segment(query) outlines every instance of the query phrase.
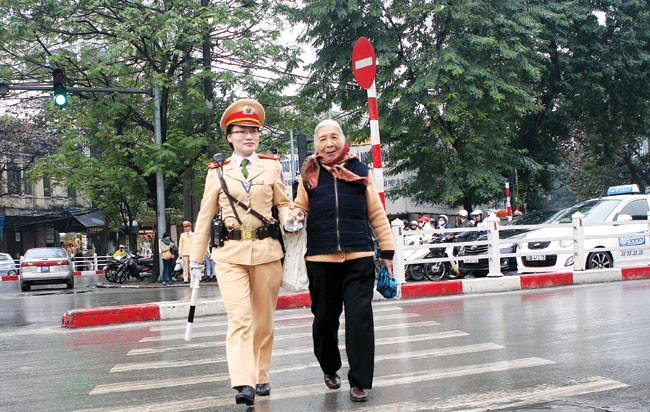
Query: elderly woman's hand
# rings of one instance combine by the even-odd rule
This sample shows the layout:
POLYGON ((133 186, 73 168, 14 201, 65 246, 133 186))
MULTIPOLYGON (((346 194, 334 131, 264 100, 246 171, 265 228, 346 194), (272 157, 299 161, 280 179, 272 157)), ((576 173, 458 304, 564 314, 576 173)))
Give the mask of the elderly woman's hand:
POLYGON ((382 262, 386 267, 388 272, 391 276, 392 278, 393 274, 393 263, 392 259, 384 259, 380 258, 379 261, 380 265, 382 262))

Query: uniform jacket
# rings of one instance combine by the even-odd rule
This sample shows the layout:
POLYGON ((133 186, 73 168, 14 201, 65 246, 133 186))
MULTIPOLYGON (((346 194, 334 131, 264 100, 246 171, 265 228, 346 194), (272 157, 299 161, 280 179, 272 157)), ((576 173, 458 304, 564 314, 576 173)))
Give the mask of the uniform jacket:
MULTIPOLYGON (((274 204, 278 206, 280 222, 284 222, 291 206, 282 177, 282 167, 278 160, 261 158, 255 155, 247 178, 245 178, 235 162, 227 162, 221 169, 229 191, 233 196, 246 203, 248 189, 252 208, 270 220, 272 219, 271 209, 274 204)), ((207 174, 204 193, 196 223, 190 258, 190 262, 203 263, 207 246, 210 241, 212 221, 220 209, 226 228, 239 229, 245 227, 254 229, 264 225, 259 219, 239 206, 235 205, 242 225, 237 222, 228 198, 223 191, 216 167, 210 168, 207 174)), ((278 240, 268 237, 264 239, 246 240, 225 240, 224 246, 212 249, 212 257, 214 261, 246 265, 257 265, 281 259, 283 255, 282 248, 278 240)))
POLYGON ((194 234, 192 231, 187 232, 183 232, 179 234, 179 243, 178 241, 179 248, 179 256, 189 256, 191 252, 193 238, 194 234))

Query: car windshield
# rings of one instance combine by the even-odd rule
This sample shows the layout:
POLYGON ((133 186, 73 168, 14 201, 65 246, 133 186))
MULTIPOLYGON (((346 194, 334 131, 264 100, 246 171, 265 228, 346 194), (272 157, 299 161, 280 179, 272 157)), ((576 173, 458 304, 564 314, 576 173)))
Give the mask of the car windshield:
POLYGON ((0 261, 3 261, 12 260, 10 256, 11 255, 5 254, 0 254, 0 261))
POLYGON ((587 201, 574 206, 566 210, 556 221, 558 223, 571 223, 572 219, 572 215, 578 212, 582 213, 584 215, 583 222, 604 222, 620 202, 618 199, 597 199, 587 201))
POLYGON ((537 224, 552 223, 555 219, 562 211, 534 211, 522 215, 505 224, 509 226, 512 225, 532 225, 537 224))
POLYGON ((25 254, 24 258, 27 259, 52 258, 66 258, 67 255, 64 249, 56 248, 39 248, 35 249, 29 249, 25 254))

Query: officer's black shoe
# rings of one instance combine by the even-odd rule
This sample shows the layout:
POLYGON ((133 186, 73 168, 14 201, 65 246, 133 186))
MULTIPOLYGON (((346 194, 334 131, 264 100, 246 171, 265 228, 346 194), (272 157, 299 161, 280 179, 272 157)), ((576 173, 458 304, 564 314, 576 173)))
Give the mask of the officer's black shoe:
POLYGON ((269 383, 264 383, 266 384, 257 384, 256 387, 256 394, 260 396, 269 396, 271 392, 271 388, 269 383))
POLYGON ((236 404, 244 404, 249 406, 254 404, 255 393, 255 389, 250 386, 242 386, 235 388, 238 392, 235 397, 236 404))

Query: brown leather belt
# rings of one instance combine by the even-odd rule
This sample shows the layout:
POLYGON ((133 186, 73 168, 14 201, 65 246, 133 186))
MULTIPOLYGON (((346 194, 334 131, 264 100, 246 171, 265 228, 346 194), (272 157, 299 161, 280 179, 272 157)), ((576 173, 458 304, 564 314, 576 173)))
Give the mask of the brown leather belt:
POLYGON ((247 240, 264 239, 271 236, 270 232, 267 226, 262 226, 255 229, 251 229, 231 230, 230 231, 226 230, 226 238, 230 240, 247 240))

